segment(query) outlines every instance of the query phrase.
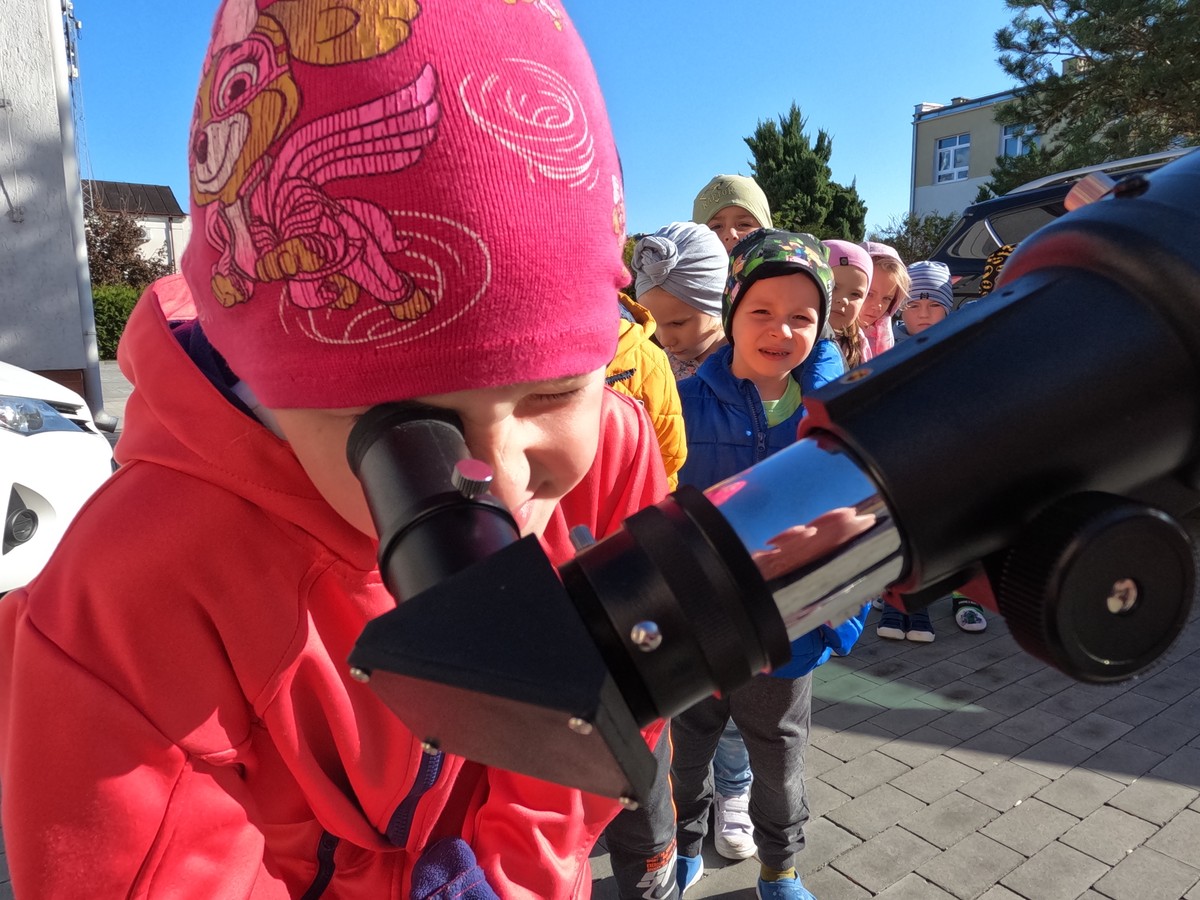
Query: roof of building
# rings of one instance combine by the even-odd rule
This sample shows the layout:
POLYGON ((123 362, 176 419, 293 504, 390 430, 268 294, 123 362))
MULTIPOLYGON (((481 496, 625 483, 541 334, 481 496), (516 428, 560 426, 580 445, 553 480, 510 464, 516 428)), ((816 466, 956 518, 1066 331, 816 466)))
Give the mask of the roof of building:
POLYGON ((94 180, 83 180, 83 188, 86 199, 90 189, 93 204, 102 210, 125 211, 148 216, 181 217, 186 216, 169 186, 126 183, 94 180))
POLYGON ((950 104, 923 103, 915 104, 914 121, 921 121, 992 105, 1012 99, 1016 96, 1016 91, 1011 89, 975 98, 956 97, 950 104))

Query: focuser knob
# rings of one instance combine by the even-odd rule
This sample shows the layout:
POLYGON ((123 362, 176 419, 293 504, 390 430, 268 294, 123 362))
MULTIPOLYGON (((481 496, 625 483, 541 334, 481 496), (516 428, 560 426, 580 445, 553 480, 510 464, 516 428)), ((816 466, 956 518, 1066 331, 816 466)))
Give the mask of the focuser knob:
POLYGON ((1035 517, 1004 557, 996 592, 998 606, 1013 635, 1024 649, 1082 682, 1107 683, 1127 678, 1155 663, 1181 632, 1190 614, 1195 584, 1195 565, 1191 540, 1179 523, 1158 509, 1119 496, 1089 491, 1062 498, 1035 517))
POLYGON ((479 460, 470 458, 457 461, 452 469, 451 480, 453 487, 465 498, 472 499, 488 492, 494 476, 490 466, 479 460))

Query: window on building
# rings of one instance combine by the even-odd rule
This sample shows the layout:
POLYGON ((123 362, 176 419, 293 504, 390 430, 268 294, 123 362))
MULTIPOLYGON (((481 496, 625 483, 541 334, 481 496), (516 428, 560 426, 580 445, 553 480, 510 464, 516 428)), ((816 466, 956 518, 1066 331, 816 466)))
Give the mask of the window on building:
POLYGON ((1034 131, 1031 125, 1009 125, 1003 127, 1001 143, 1001 155, 1006 158, 1026 155, 1035 147, 1040 146, 1040 137, 1034 131))
POLYGON ((935 183, 943 183, 966 179, 969 173, 970 133, 943 138, 937 140, 937 153, 935 166, 935 183))

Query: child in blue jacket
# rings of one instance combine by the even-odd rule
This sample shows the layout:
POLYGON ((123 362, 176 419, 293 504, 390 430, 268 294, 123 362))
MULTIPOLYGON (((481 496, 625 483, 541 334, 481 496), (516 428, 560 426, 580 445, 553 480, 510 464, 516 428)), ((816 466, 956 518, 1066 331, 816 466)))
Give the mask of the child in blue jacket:
MULTIPOLYGON (((689 455, 680 475, 680 483, 706 488, 743 470, 794 442, 803 410, 800 369, 826 328, 833 280, 826 248, 811 236, 764 228, 746 236, 732 249, 730 274, 723 297, 723 317, 728 345, 707 358, 694 377, 679 383, 689 455)), ((862 631, 868 607, 835 629, 825 625, 793 641, 791 662, 721 697, 708 697, 672 720, 674 798, 677 810, 677 875, 682 893, 695 884, 704 870, 700 853, 713 796, 712 759, 728 719, 733 718, 749 751, 753 776, 748 809, 761 866, 757 896, 769 900, 811 897, 795 871, 795 854, 804 847, 803 825, 808 818, 803 761, 811 714, 811 671, 835 653, 846 654, 862 631)))

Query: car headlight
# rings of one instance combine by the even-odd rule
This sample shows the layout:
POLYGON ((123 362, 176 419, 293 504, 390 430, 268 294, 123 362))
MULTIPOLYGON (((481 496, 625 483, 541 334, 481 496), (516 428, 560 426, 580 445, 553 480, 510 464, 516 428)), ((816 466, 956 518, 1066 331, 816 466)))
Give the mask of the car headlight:
POLYGON ((60 414, 54 407, 42 400, 31 398, 0 395, 0 429, 24 435, 57 431, 75 431, 79 428, 70 420, 60 414))

